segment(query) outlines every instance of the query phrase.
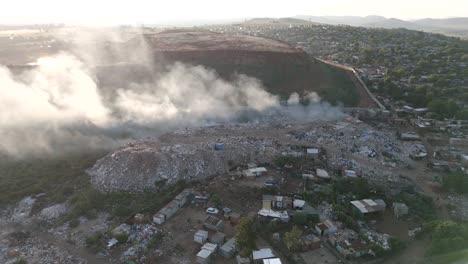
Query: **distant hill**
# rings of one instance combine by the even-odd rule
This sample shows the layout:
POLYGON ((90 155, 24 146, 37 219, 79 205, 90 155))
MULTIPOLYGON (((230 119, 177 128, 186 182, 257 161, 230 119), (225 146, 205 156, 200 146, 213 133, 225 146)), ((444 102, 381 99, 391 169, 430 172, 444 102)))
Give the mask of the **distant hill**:
POLYGON ((398 19, 394 18, 390 18, 371 23, 367 23, 360 25, 366 27, 388 28, 403 28, 417 30, 419 29, 417 25, 412 22, 398 19))
POLYGON ((326 24, 339 25, 339 24, 355 26, 361 26, 364 24, 375 23, 386 19, 385 17, 379 16, 368 16, 364 17, 352 16, 312 16, 298 15, 300 16, 296 16, 296 18, 318 23, 326 24))
POLYGON ((311 22, 303 19, 297 18, 254 18, 243 22, 246 24, 268 24, 272 23, 283 24, 316 24, 318 23, 311 22))
POLYGON ((419 30, 450 35, 463 36, 468 36, 468 18, 462 17, 458 18, 436 19, 423 19, 411 21, 392 18, 387 18, 380 16, 368 16, 364 17, 354 16, 315 16, 300 15, 295 17, 295 18, 323 24, 343 25, 384 28, 404 28, 414 30, 419 30))

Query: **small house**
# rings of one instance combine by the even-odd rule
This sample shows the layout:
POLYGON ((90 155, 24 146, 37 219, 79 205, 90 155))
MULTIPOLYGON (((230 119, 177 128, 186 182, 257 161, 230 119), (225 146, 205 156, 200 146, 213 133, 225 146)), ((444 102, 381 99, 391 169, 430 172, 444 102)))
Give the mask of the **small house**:
POLYGON ((195 233, 194 237, 194 241, 200 244, 204 244, 207 241, 208 237, 208 231, 204 230, 199 230, 195 233))
POLYGON ((338 229, 334 223, 330 220, 326 220, 320 223, 316 224, 315 229, 317 233, 321 236, 324 236, 335 233, 339 230, 338 229))
POLYGON ((263 264, 282 264, 281 259, 279 258, 273 258, 269 259, 263 259, 263 264))
POLYGON ((218 248, 218 245, 210 243, 205 243, 202 247, 202 249, 210 250, 211 251, 216 252, 218 248))
POLYGON ((317 148, 307 148, 306 153, 308 154, 306 155, 313 158, 317 158, 319 154, 320 150, 317 148))
POLYGON ((420 139, 419 135, 413 132, 401 132, 403 133, 399 133, 399 138, 404 141, 419 141, 420 139))
POLYGON ((289 222, 289 216, 287 212, 285 210, 284 212, 272 211, 274 210, 260 209, 257 214, 263 217, 268 218, 274 218, 278 219, 283 222, 289 222))
POLYGON ((196 256, 196 263, 201 264, 209 264, 211 261, 211 259, 214 254, 214 252, 209 250, 205 249, 202 248, 198 253, 196 256))
POLYGON ((269 210, 273 209, 271 208, 278 209, 284 209, 291 208, 293 203, 292 198, 285 196, 284 196, 262 195, 262 208, 269 210))
POLYGON ((273 208, 282 209, 291 208, 292 206, 292 198, 285 196, 274 196, 272 203, 273 208))
POLYGON ((188 202, 189 198, 192 193, 192 190, 190 189, 186 189, 184 190, 174 198, 174 200, 178 206, 180 208, 184 206, 188 202))
POLYGON ((235 212, 231 212, 229 215, 229 219, 231 223, 231 224, 235 224, 239 222, 241 216, 240 214, 235 212))
POLYGON ((407 205, 403 203, 393 203, 393 210, 396 217, 399 218, 408 214, 409 209, 407 205))
POLYGON ((275 256, 271 248, 263 248, 261 249, 252 251, 252 259, 254 262, 255 263, 263 263, 261 262, 265 259, 268 259, 275 258, 275 256))
POLYGON ((359 200, 351 201, 351 206, 352 204, 354 214, 360 217, 371 216, 377 215, 381 213, 385 210, 386 206, 385 202, 384 201, 380 199, 374 200, 369 199, 365 199, 363 200, 359 200))
POLYGON ((344 170, 344 176, 350 178, 357 178, 357 173, 353 170, 344 170))
POLYGON ((226 235, 225 234, 218 231, 209 238, 209 240, 210 242, 219 246, 223 244, 224 244, 226 235))
POLYGON ((302 210, 303 208, 306 203, 304 200, 296 199, 294 199, 293 204, 293 208, 296 209, 302 210))
POLYGON ((262 208, 267 210, 271 210, 272 208, 273 195, 263 195, 262 198, 262 208))
POLYGON ((153 217, 153 222, 160 225, 164 223, 165 221, 165 216, 163 214, 159 213, 160 214, 155 214, 153 217))
POLYGON ((117 245, 118 244, 118 240, 115 238, 113 238, 109 240, 107 244, 107 248, 110 249, 117 245))
POLYGON ((316 169, 316 176, 321 179, 324 180, 329 180, 331 179, 327 171, 326 171, 322 169, 316 169))
POLYGON ((224 221, 214 216, 208 216, 205 220, 203 225, 206 229, 214 231, 219 231, 223 230, 224 226, 224 221))
POLYGON ((235 254, 236 250, 236 245, 235 238, 232 238, 230 239, 220 247, 219 251, 220 255, 225 256, 223 257, 229 258, 233 256, 235 254))
POLYGON ((312 234, 308 234, 310 235, 303 236, 302 241, 303 239, 304 250, 306 251, 320 249, 321 245, 321 239, 318 237, 312 234))

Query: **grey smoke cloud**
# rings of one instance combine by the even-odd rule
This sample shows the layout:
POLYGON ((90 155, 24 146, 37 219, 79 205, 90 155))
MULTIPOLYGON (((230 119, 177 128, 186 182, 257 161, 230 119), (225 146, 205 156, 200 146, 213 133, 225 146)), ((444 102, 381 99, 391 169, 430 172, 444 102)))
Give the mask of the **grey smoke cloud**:
MULTIPOLYGON (((253 116, 275 116, 280 112, 295 120, 332 119, 344 116, 339 110, 321 102, 316 94, 305 95, 311 103, 307 106, 301 106, 299 94, 293 94, 288 101, 289 108, 282 107, 278 97, 267 92, 259 80, 243 75, 239 75, 229 82, 220 78, 215 71, 199 66, 195 66, 178 63, 168 66, 164 72, 143 82, 123 82, 111 87, 111 92, 104 91, 96 77, 92 65, 101 65, 103 60, 92 55, 95 51, 86 54, 86 49, 79 49, 79 53, 62 53, 56 56, 38 59, 36 68, 14 77, 6 67, 0 67, 0 151, 17 157, 33 155, 55 154, 59 155, 81 151, 113 148, 133 138, 156 134, 180 127, 195 126, 232 121, 247 113, 253 116)), ((153 71, 153 61, 146 59, 153 56, 140 49, 140 55, 146 58, 142 63, 153 71)), ((112 56, 114 63, 121 63, 125 59, 120 49, 116 48, 113 52, 120 56, 112 56)))

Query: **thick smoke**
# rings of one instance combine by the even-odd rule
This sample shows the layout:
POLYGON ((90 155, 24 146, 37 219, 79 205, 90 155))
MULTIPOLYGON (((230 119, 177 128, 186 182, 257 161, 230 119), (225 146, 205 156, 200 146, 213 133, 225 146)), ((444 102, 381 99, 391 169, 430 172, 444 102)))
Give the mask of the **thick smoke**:
MULTIPOLYGON (((301 105, 299 95, 293 94, 287 103, 287 110, 281 106, 279 98, 267 92, 258 80, 240 74, 229 82, 220 78, 215 71, 199 66, 194 66, 177 63, 168 67, 162 74, 143 82, 121 82, 111 89, 111 93, 103 90, 95 75, 93 66, 98 65, 96 57, 90 55, 98 52, 83 52, 84 49, 77 49, 81 52, 63 53, 52 57, 42 58, 37 61, 37 67, 20 75, 14 75, 5 67, 0 67, 0 151, 16 157, 50 154, 59 155, 88 150, 108 149, 119 145, 130 139, 144 136, 153 135, 179 127, 196 126, 233 121, 244 115, 252 117, 265 116, 275 116, 278 112, 285 113, 295 120, 338 118, 342 115, 338 110, 324 103, 314 94, 306 96, 311 103, 306 107, 301 105)), ((145 62, 146 67, 154 71, 154 62, 145 62)), ((122 56, 112 56, 116 63, 122 63, 122 56)), ((118 47, 114 53, 120 55, 124 52, 118 47)), ((154 55, 143 53, 139 55, 148 58, 154 55)))

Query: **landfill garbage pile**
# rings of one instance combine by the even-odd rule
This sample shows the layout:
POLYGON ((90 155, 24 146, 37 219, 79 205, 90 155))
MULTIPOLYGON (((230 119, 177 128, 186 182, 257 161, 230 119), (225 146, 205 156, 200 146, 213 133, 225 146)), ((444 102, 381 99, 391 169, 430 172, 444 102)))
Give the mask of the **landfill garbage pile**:
POLYGON ((389 127, 377 129, 367 124, 348 117, 343 121, 315 121, 307 123, 253 123, 221 125, 197 128, 182 129, 163 135, 158 138, 151 138, 128 144, 99 160, 88 172, 95 187, 102 191, 141 191, 150 189, 157 190, 160 183, 172 184, 180 180, 192 181, 205 179, 211 176, 221 175, 236 167, 252 162, 259 164, 271 162, 274 157, 286 151, 292 146, 309 146, 322 147, 326 150, 329 170, 334 171, 345 169, 354 170, 374 184, 395 189, 410 183, 393 172, 413 161, 408 157, 412 150, 411 146, 397 139, 395 131, 389 127))
POLYGON ((179 131, 163 136, 163 138, 173 138, 168 141, 160 139, 150 139, 128 144, 98 161, 88 172, 91 177, 91 181, 96 188, 102 191, 115 191, 119 190, 130 191, 141 191, 149 189, 156 189, 158 183, 172 184, 180 180, 192 181, 205 179, 207 177, 224 173, 231 167, 249 162, 251 157, 261 156, 264 161, 271 160, 279 151, 275 140, 270 138, 237 136, 226 136, 227 132, 222 129, 217 132, 211 127, 179 131), (214 146, 219 146, 220 149, 216 150, 214 146))
POLYGON ((27 263, 52 263, 75 264, 87 263, 87 261, 79 257, 72 255, 68 252, 59 248, 36 237, 28 237, 27 233, 16 232, 9 235, 6 239, 8 246, 4 247, 6 254, 0 257, 3 263, 19 263, 20 260, 27 260, 27 263))
POLYGON ((322 146, 327 150, 327 157, 329 169, 333 171, 353 170, 366 179, 375 186, 384 187, 386 191, 396 194, 401 188, 413 184, 407 179, 401 178, 395 171, 412 163, 410 156, 413 150, 411 145, 398 140, 394 130, 389 127, 385 127, 378 129, 367 124, 356 120, 347 118, 345 121, 331 122, 316 126, 312 126, 310 130, 298 132, 290 133, 289 136, 298 142, 305 144, 307 143, 322 146))

